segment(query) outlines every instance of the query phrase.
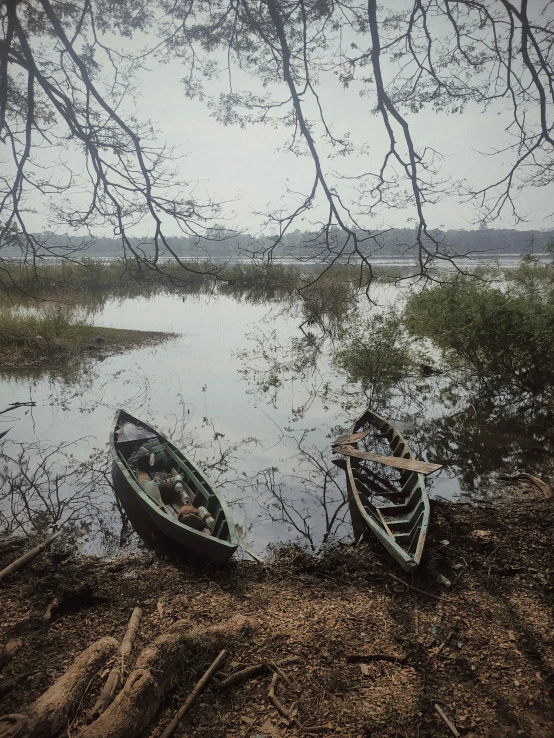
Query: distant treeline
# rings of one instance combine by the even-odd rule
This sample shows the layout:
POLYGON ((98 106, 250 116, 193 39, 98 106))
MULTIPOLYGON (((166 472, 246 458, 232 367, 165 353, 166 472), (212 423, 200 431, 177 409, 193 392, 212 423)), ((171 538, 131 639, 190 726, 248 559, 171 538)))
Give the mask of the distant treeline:
MULTIPOLYGON (((554 231, 527 231, 508 229, 481 228, 477 230, 434 231, 435 237, 450 255, 543 253, 548 246, 554 243, 554 231)), ((197 259, 209 256, 216 258, 230 258, 260 256, 275 243, 275 238, 267 237, 256 239, 249 235, 222 229, 214 229, 208 238, 172 237, 167 239, 169 247, 177 256, 197 259)), ((121 241, 115 238, 75 237, 47 232, 35 234, 39 246, 38 251, 45 255, 60 256, 69 251, 79 251, 81 257, 119 257, 123 254, 121 241)), ((330 250, 335 254, 339 252, 344 241, 344 234, 337 228, 331 232, 329 240, 325 242, 315 234, 296 230, 285 235, 274 249, 273 258, 305 258, 322 259, 330 250)), ((414 245, 414 230, 406 228, 389 230, 373 239, 364 241, 360 249, 368 256, 378 257, 409 256, 414 245)), ((155 249, 150 239, 132 238, 130 242, 133 249, 147 256, 151 256, 155 249)), ((12 240, 12 244, 0 244, 4 257, 17 257, 21 252, 12 240)), ((160 251, 160 256, 172 256, 166 249, 160 251)))

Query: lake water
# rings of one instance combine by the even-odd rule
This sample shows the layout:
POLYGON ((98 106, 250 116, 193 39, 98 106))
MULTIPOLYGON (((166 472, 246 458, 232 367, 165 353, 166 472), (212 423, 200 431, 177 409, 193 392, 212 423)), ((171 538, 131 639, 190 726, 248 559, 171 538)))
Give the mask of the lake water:
MULTIPOLYGON (((3 448, 5 469, 0 508, 15 531, 71 517, 83 551, 107 554, 138 542, 117 507, 109 482, 108 435, 116 409, 121 407, 161 429, 202 467, 223 491, 239 527, 241 546, 261 553, 270 545, 298 539, 318 547, 327 531, 332 537, 347 538, 351 532, 344 502, 344 475, 331 463, 330 440, 346 429, 367 404, 367 398, 331 363, 333 345, 332 337, 320 338, 317 326, 310 327, 311 343, 300 328, 304 317, 300 306, 268 301, 258 303, 221 294, 159 294, 153 297, 109 300, 89 317, 99 326, 173 332, 179 335, 156 346, 86 362, 80 371, 66 375, 4 376, 0 381, 0 410, 12 402, 34 401, 35 406, 0 415, 0 431, 10 429, 3 448), (15 470, 24 468, 24 484, 17 484, 15 470), (335 521, 328 522, 339 507, 335 521)), ((543 470, 544 456, 533 457, 532 447, 543 440, 514 427, 501 427, 487 409, 459 407, 439 396, 440 384, 427 389, 424 397, 389 396, 386 407, 373 407, 397 422, 419 457, 446 463, 446 468, 429 479, 430 494, 450 498, 483 494, 482 481, 512 466, 522 454, 531 454, 531 470, 543 470)), ((388 286, 373 290, 378 309, 361 300, 354 314, 355 321, 387 305, 400 305, 405 293, 399 288, 388 286)))

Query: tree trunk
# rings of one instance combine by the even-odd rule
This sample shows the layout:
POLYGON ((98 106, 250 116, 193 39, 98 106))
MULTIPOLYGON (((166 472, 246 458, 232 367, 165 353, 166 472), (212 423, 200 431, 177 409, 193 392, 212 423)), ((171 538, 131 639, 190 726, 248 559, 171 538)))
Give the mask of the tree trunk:
POLYGON ((114 638, 104 637, 91 645, 77 657, 70 667, 46 692, 20 714, 7 715, 0 718, 0 738, 54 738, 65 728, 68 717, 80 700, 86 688, 92 679, 118 647, 118 642, 114 638))
POLYGON ((230 636, 237 634, 247 626, 248 620, 242 616, 236 615, 227 622, 202 629, 191 627, 189 622, 180 621, 144 648, 137 659, 135 668, 129 676, 122 690, 102 715, 78 734, 78 738, 133 738, 146 728, 158 710, 163 698, 173 684, 182 664, 190 658, 190 651, 196 652, 200 643, 205 647, 213 647, 230 636))

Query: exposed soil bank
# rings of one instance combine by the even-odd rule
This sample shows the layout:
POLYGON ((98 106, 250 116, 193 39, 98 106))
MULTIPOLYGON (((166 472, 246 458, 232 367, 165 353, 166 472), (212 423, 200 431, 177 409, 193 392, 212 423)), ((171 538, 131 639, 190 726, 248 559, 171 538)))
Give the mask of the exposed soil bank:
MULTIPOLYGON (((170 560, 150 552, 114 560, 66 558, 59 538, 50 551, 16 574, 0 591, 0 644, 20 637, 24 645, 2 672, 1 684, 17 674, 28 673, 29 677, 2 698, 1 713, 18 712, 44 692, 82 650, 103 635, 121 639, 134 606, 141 605, 145 612, 128 670, 142 648, 180 619, 207 625, 225 623, 237 612, 249 618, 250 631, 225 643, 229 654, 223 671, 230 673, 233 661, 247 665, 299 656, 298 663, 284 667, 275 690, 283 705, 295 715, 296 723, 288 727, 268 698, 271 674, 245 682, 223 694, 214 683, 194 706, 174 735, 222 738, 262 735, 266 737, 314 735, 306 729, 318 726, 317 736, 452 736, 433 706, 436 700, 462 736, 528 736, 539 738, 554 736, 554 713, 551 700, 554 683, 554 557, 552 541, 553 500, 544 500, 536 489, 520 481, 518 485, 497 490, 500 505, 473 506, 435 501, 424 566, 413 578, 398 571, 372 540, 357 546, 338 546, 316 559, 295 548, 285 549, 267 566, 239 560, 221 569, 170 560), (94 591, 109 598, 53 618, 49 626, 41 622, 48 603, 66 587, 89 582, 94 591), (348 663, 347 657, 360 654, 385 654, 399 659, 348 663), (439 572, 453 582, 449 590, 435 580, 439 572), (391 574, 426 592, 406 588, 391 574)), ((201 647, 174 676, 174 685, 144 735, 158 737, 218 652, 201 647)), ((66 734, 76 735, 99 692, 106 673, 94 678, 66 734)), ((0 569, 30 545, 0 542, 0 569)))

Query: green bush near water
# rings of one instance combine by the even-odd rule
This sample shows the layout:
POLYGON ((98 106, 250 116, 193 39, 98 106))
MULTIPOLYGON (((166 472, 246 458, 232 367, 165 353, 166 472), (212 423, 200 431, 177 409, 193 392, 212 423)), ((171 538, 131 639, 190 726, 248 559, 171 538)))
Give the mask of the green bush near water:
POLYGON ((394 389, 406 393, 405 380, 418 374, 419 354, 412 346, 406 335, 401 316, 391 310, 374 316, 370 320, 354 323, 346 335, 343 347, 334 353, 334 364, 345 373, 350 383, 359 383, 360 387, 372 404, 386 405, 394 389))
POLYGON ((456 277, 444 283, 410 296, 405 309, 405 321, 408 331, 415 336, 428 338, 439 348, 452 368, 461 371, 487 389, 492 396, 506 394, 519 397, 543 400, 551 397, 554 387, 554 271, 551 267, 525 261, 518 269, 506 273, 503 288, 487 282, 461 277, 456 277))

